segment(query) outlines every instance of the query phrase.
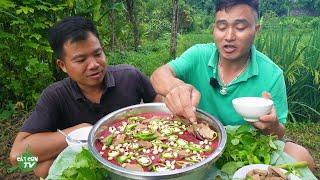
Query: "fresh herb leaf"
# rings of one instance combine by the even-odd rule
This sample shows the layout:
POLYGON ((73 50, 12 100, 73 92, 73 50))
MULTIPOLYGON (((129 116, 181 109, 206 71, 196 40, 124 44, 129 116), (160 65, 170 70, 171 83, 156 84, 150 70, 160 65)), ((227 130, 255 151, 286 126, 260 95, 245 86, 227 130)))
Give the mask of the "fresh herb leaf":
POLYGON ((63 172, 59 179, 65 180, 72 179, 78 179, 87 180, 94 179, 101 180, 105 179, 108 175, 108 173, 106 169, 95 159, 94 158, 87 149, 83 148, 81 152, 77 154, 73 163, 66 169, 63 172))
POLYGON ((243 164, 245 163, 239 162, 235 162, 234 161, 226 163, 222 166, 221 171, 222 171, 228 174, 228 175, 232 175, 236 170, 245 165, 243 164))
POLYGON ((250 164, 262 163, 266 164, 270 164, 270 158, 271 160, 270 154, 276 150, 277 148, 273 141, 277 138, 274 136, 266 136, 255 130, 251 126, 247 125, 241 125, 237 130, 232 129, 232 130, 227 129, 227 141, 226 148, 222 155, 218 160, 216 164, 218 168, 222 169, 229 174, 233 174, 239 167, 250 164), (242 165, 238 167, 239 163, 242 165), (228 165, 231 168, 227 168, 228 165))

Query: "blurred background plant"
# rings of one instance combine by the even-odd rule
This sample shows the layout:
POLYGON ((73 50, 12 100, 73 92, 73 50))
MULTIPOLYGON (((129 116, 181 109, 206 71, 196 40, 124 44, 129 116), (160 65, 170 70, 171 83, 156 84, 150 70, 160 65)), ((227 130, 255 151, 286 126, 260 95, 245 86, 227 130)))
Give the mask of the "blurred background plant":
MULTIPOLYGON (((31 110, 43 89, 51 83, 66 77, 56 67, 54 57, 47 41, 47 29, 61 18, 71 15, 80 15, 92 19, 97 26, 103 41, 109 64, 127 63, 136 66, 143 72, 149 75, 158 67, 170 60, 169 49, 172 12, 172 1, 160 0, 69 0, 65 1, 55 0, 31 0, 27 1, 17 0, 1 0, 0 5, 0 57, 0 119, 6 119, 13 115, 17 110, 14 106, 17 102, 21 103, 26 111, 31 110)), ((307 3, 303 0, 297 0, 293 3, 287 0, 279 1, 261 1, 259 13, 261 17, 262 29, 256 40, 256 47, 276 62, 284 71, 286 79, 290 113, 289 121, 319 121, 320 113, 319 91, 320 71, 319 67, 320 49, 320 19, 319 15, 320 1, 313 0, 307 3), (292 16, 300 13, 299 9, 309 10, 303 16, 292 16)), ((179 55, 193 44, 213 42, 211 31, 214 20, 214 0, 179 0, 178 36, 177 55, 179 55)))

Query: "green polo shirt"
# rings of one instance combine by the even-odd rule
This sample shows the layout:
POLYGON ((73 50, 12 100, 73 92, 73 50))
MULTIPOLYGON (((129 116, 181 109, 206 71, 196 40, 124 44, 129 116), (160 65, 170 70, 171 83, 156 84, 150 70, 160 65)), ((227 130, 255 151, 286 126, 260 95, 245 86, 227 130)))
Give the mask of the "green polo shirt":
MULTIPOLYGON (((232 105, 232 100, 239 97, 245 97, 252 96, 261 97, 264 91, 270 92, 274 103, 277 115, 281 123, 285 123, 287 118, 288 110, 285 81, 282 70, 272 61, 268 57, 256 50, 254 46, 252 46, 251 53, 251 58, 247 67, 238 78, 233 81, 227 88, 227 94, 223 96, 220 92, 220 88, 214 88, 210 85, 210 78, 213 77, 219 81, 217 65, 219 54, 217 47, 214 43, 207 44, 199 44, 190 48, 179 57, 173 60, 168 63, 175 72, 178 78, 189 84, 193 85, 201 94, 201 99, 198 107, 206 111, 220 120, 225 125, 237 125, 244 124, 245 122, 242 117, 237 114, 232 105)), ((221 87, 221 83, 219 80, 220 87, 221 87)))

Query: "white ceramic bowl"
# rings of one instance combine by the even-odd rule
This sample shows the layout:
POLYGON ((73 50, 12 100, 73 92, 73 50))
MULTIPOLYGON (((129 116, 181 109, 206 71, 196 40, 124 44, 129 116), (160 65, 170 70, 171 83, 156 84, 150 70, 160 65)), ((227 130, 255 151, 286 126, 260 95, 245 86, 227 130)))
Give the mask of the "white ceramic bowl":
MULTIPOLYGON (((269 165, 263 164, 250 164, 252 165, 248 165, 241 168, 237 170, 234 174, 232 179, 235 180, 245 180, 245 178, 248 172, 254 169, 267 170, 269 165)), ((292 174, 289 174, 288 176, 288 180, 301 180, 300 178, 292 174)), ((281 169, 283 173, 286 173, 287 171, 283 169, 281 169)))
POLYGON ((263 116, 264 115, 269 114, 271 110, 273 105, 273 101, 269 99, 267 99, 260 97, 241 97, 239 98, 233 99, 232 102, 233 106, 237 113, 243 117, 245 121, 254 122, 259 121, 259 117, 263 116))
MULTIPOLYGON (((87 141, 88 139, 89 134, 92 128, 92 126, 87 126, 89 127, 85 127, 77 129, 69 133, 68 136, 75 140, 85 140, 87 141)), ((67 137, 66 140, 66 141, 68 145, 72 147, 72 149, 76 150, 80 150, 82 147, 83 146, 87 145, 87 142, 83 142, 70 141, 67 137)))

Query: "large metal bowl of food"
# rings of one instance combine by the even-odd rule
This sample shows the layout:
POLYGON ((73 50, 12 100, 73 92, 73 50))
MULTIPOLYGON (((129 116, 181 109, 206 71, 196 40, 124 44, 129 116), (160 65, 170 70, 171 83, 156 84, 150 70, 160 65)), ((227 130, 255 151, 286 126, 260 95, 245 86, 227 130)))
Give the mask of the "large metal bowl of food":
POLYGON ((216 118, 197 108, 196 114, 197 118, 197 124, 190 123, 188 120, 178 117, 173 117, 164 103, 147 103, 127 107, 108 114, 97 122, 93 127, 89 135, 88 144, 89 149, 92 155, 109 170, 111 179, 201 179, 212 166, 215 161, 221 156, 226 144, 226 132, 222 124, 216 118))

